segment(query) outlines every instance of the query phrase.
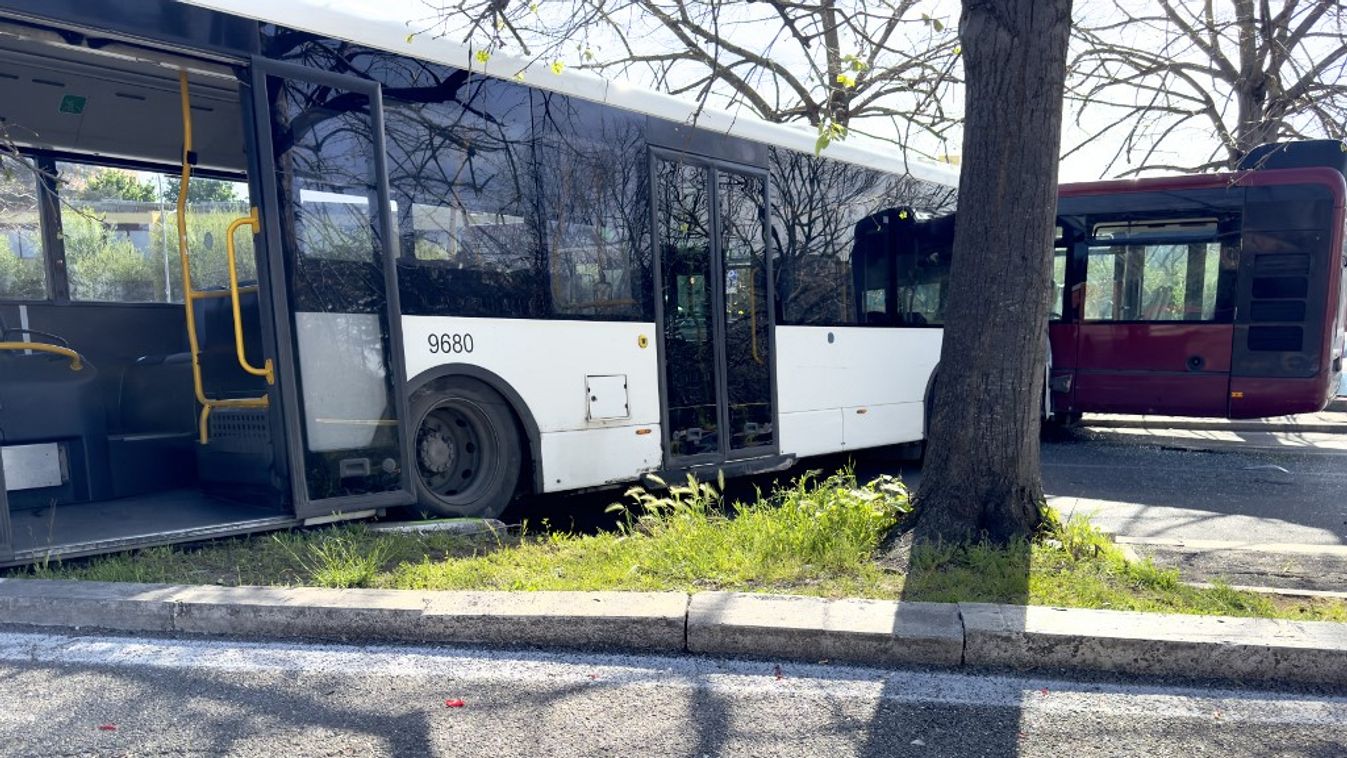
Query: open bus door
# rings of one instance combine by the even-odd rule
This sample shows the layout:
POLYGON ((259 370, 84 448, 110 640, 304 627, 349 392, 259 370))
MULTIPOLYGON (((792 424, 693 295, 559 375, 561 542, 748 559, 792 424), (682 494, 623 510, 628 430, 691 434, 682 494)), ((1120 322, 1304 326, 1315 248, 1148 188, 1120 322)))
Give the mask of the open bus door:
POLYGON ((281 390, 296 516, 307 519, 414 503, 408 459, 412 444, 404 420, 407 414, 395 267, 396 251, 388 194, 380 87, 375 82, 263 59, 254 59, 252 83, 265 242, 279 348, 277 379, 281 390))

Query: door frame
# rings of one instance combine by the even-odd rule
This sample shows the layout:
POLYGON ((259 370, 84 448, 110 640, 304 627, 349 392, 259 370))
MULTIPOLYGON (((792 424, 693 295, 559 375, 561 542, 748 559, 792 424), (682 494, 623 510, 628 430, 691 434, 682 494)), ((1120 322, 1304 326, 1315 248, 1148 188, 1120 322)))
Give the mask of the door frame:
POLYGON ((14 552, 13 547, 12 529, 10 517, 10 510, 4 474, 4 467, 0 463, 0 563, 8 562, 13 559, 14 552))
POLYGON ((256 152, 253 164, 259 178, 262 226, 258 249, 263 251, 270 293, 271 316, 277 348, 276 372, 286 456, 295 515, 303 519, 345 512, 414 504, 416 496, 411 478, 412 433, 409 428, 406 372, 393 237, 382 106, 381 83, 254 55, 249 67, 256 152), (290 304, 285 251, 282 247, 279 213, 282 206, 277 185, 272 125, 267 93, 267 77, 305 81, 367 96, 372 104, 370 115, 378 208, 372 214, 384 244, 383 257, 392 394, 401 445, 400 488, 384 492, 313 499, 309 497, 305 461, 305 434, 301 387, 298 378, 299 364, 294 339, 293 319, 296 314, 290 304))
POLYGON ((766 167, 734 162, 653 145, 649 147, 648 170, 650 193, 652 263, 662 450, 664 465, 670 470, 731 463, 777 455, 780 449, 778 382, 776 367, 776 293, 771 228, 771 189, 770 172, 766 167), (657 166, 660 160, 698 166, 706 169, 710 234, 710 273, 716 284, 711 290, 712 338, 715 362, 718 452, 672 457, 669 411, 668 364, 665 342, 664 284, 663 258, 658 238, 661 211, 657 166), (719 193, 716 178, 719 171, 759 177, 763 183, 764 267, 767 297, 768 364, 773 435, 771 444, 736 450, 730 448, 727 345, 725 331, 725 295, 724 254, 722 249, 719 193))

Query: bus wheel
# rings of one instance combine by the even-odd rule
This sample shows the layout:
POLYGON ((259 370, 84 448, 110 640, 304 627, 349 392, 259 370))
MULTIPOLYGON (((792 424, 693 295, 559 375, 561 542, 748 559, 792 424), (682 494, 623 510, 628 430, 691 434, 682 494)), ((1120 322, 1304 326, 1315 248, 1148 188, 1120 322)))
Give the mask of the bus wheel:
POLYGON ((420 511, 445 516, 473 516, 492 518, 499 516, 513 498, 519 481, 521 466, 520 436, 511 410, 499 395, 482 383, 467 378, 451 377, 417 394, 412 400, 411 417, 415 423, 415 483, 420 511))

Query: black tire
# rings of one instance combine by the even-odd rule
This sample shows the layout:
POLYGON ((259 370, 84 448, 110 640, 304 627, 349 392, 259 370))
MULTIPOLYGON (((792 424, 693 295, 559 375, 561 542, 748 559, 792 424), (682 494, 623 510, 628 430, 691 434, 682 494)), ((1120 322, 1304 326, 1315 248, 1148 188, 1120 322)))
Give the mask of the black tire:
POLYGON ((1081 420, 1081 413, 1056 413, 1051 418, 1041 418, 1040 439, 1050 441, 1060 441, 1069 440, 1073 435, 1073 431, 1081 420))
POLYGON ((500 395, 481 382, 463 377, 451 377, 418 392, 411 401, 411 418, 414 425, 413 475, 419 508, 423 513, 451 517, 469 516, 491 518, 499 516, 513 499, 519 483, 522 461, 521 437, 512 410, 500 395))

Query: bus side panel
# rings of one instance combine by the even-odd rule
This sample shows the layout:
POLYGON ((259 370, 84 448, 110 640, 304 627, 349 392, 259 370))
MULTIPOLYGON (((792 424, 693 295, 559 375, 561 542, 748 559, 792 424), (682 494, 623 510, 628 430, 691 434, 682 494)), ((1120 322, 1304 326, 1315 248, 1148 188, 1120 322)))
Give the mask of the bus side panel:
POLYGON ((544 462, 542 492, 555 492, 631 481, 643 474, 660 470, 663 459, 658 425, 642 427, 652 429, 649 433, 639 434, 630 426, 541 433, 541 452, 544 462))
POLYGON ((1075 406, 1078 411, 1197 416, 1225 416, 1227 409, 1227 392, 1230 380, 1232 326, 1228 324, 1195 324, 1184 322, 1085 323, 1078 326, 1079 335, 1075 389, 1075 406))
POLYGON ((775 330, 781 453, 807 455, 915 441, 923 438, 924 400, 928 380, 938 361, 943 329, 927 328, 781 326, 775 330))
POLYGON ((408 376, 413 378, 445 364, 465 364, 479 367, 502 378, 523 400, 540 431, 544 491, 558 491, 634 479, 659 467, 661 461, 659 385, 654 323, 445 317, 437 316, 403 316, 408 376))
POLYGON ((1338 310, 1337 275, 1342 247, 1344 184, 1342 175, 1326 169, 1295 169, 1251 174, 1246 192, 1231 392, 1231 416, 1241 418, 1322 410, 1332 397, 1334 325, 1338 310))
POLYGON ((1051 363, 1051 377, 1050 384, 1052 411, 1058 413, 1074 412, 1074 376, 1077 359, 1076 355, 1078 334, 1078 325, 1069 323, 1053 322, 1049 326, 1049 332, 1051 363))

